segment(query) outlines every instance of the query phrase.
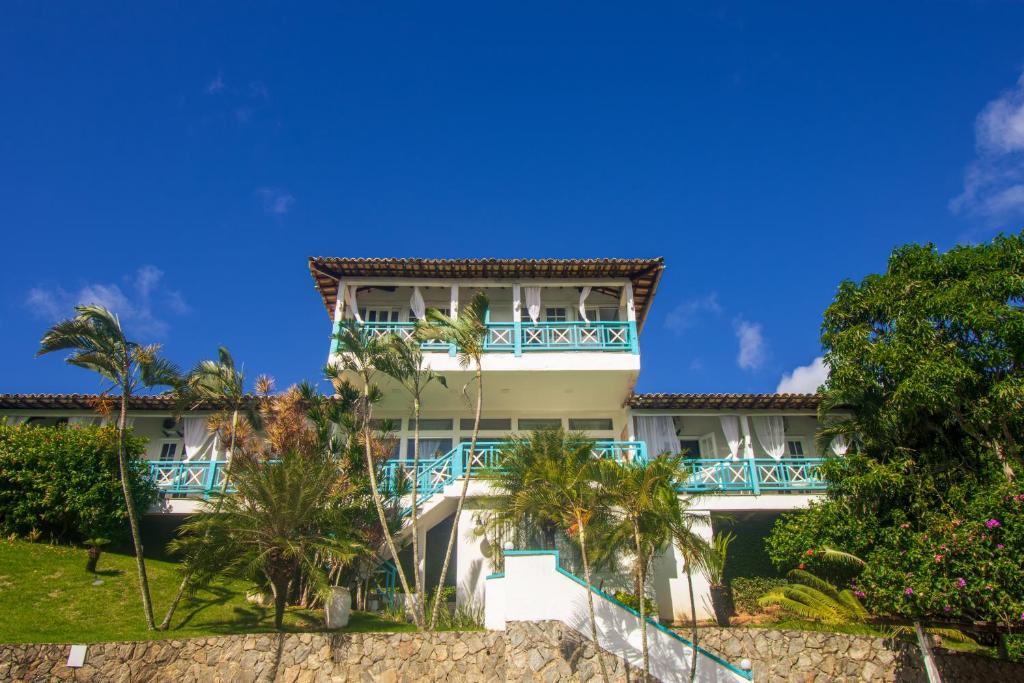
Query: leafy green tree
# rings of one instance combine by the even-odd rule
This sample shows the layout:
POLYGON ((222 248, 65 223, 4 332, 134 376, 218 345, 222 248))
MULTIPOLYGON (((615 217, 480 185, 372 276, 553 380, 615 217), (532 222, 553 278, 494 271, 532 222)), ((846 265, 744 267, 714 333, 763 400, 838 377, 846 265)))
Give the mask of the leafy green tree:
POLYGON ((235 467, 235 493, 214 492, 202 510, 182 525, 179 537, 171 542, 171 550, 187 558, 193 586, 205 585, 217 577, 229 576, 247 579, 263 585, 268 582, 274 591, 275 628, 281 630, 289 594, 300 576, 311 582, 317 592, 325 593, 330 585, 324 567, 327 563, 342 564, 350 562, 366 549, 350 523, 351 508, 346 504, 346 482, 336 463, 329 458, 307 457, 295 451, 285 451, 279 461, 270 463, 244 462, 235 467))
POLYGON ((691 656, 689 678, 690 683, 695 680, 697 667, 697 646, 699 636, 695 597, 693 585, 693 576, 695 571, 710 577, 712 565, 721 564, 724 568, 724 556, 719 557, 714 543, 709 543, 695 528, 699 523, 710 524, 710 518, 687 512, 691 506, 690 499, 681 499, 678 504, 679 516, 671 526, 672 539, 684 563, 690 607, 692 652, 691 656))
POLYGON ((426 366, 420 342, 415 339, 404 339, 390 334, 383 352, 377 360, 378 369, 396 380, 409 393, 412 400, 414 432, 410 490, 411 508, 410 512, 414 585, 416 590, 414 613, 417 625, 422 628, 426 622, 423 597, 426 589, 418 537, 418 488, 420 453, 420 417, 424 392, 434 381, 447 388, 446 378, 426 366))
MULTIPOLYGON (((588 550, 588 537, 592 530, 601 527, 609 512, 599 485, 599 464, 593 455, 595 442, 579 432, 567 433, 560 429, 535 431, 527 439, 514 439, 505 446, 502 453, 502 469, 496 473, 491 485, 497 495, 493 523, 508 526, 520 526, 537 522, 554 527, 576 538, 579 543, 585 580, 588 586, 592 586, 592 576, 588 550)), ((587 591, 591 636, 596 646, 599 642, 592 590, 587 591)), ((599 649, 598 658, 603 680, 608 681, 607 666, 599 649)))
MULTIPOLYGON (((427 309, 427 320, 417 324, 416 331, 418 337, 424 340, 439 340, 455 346, 459 363, 464 369, 472 365, 476 391, 474 414, 474 425, 465 469, 463 484, 457 504, 454 519, 443 562, 437 592, 441 595, 458 533, 458 524, 468 492, 473 456, 478 438, 483 399, 483 385, 482 360, 487 334, 486 322, 489 300, 483 292, 477 292, 465 308, 448 316, 435 309, 427 309)), ((430 628, 434 629, 437 622, 441 600, 435 600, 430 621, 430 628)), ((462 391, 467 395, 469 384, 462 391)))
POLYGON ((646 463, 599 461, 599 489, 617 523, 619 535, 632 543, 634 577, 640 606, 641 630, 641 645, 645 680, 649 680, 650 672, 645 600, 650 565, 654 557, 672 541, 674 531, 678 530, 681 511, 675 484, 685 478, 686 470, 681 457, 666 455, 646 463))
POLYGON ((127 338, 116 315, 99 305, 76 306, 77 316, 58 322, 43 335, 37 356, 60 351, 72 351, 66 359, 68 364, 95 372, 108 383, 100 395, 106 399, 112 391, 118 391, 120 408, 117 424, 118 442, 117 448, 120 477, 137 564, 144 613, 147 626, 151 631, 155 628, 151 596, 146 571, 137 511, 130 487, 129 473, 130 465, 125 444, 129 400, 140 388, 175 387, 180 384, 180 372, 172 363, 159 356, 160 346, 156 344, 144 346, 127 338))

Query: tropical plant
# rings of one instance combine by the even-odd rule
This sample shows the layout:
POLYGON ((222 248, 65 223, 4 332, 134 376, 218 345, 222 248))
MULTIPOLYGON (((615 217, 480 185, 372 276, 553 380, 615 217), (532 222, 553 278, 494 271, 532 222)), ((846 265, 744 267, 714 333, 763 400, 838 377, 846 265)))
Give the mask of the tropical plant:
POLYGON ((100 559, 103 547, 110 543, 109 539, 101 537, 90 537, 83 542, 87 549, 87 556, 86 571, 90 573, 96 573, 99 559, 100 559))
MULTIPOLYGON (((418 322, 416 328, 417 337, 424 340, 440 340, 455 346, 461 368, 473 367, 473 379, 476 384, 476 395, 474 413, 474 425, 467 460, 463 474, 463 484, 458 500, 454 518, 456 522, 451 529, 439 579, 438 590, 442 590, 459 531, 457 521, 460 517, 467 496, 473 461, 478 437, 483 398, 482 358, 487 334, 486 324, 489 301, 484 292, 477 292, 466 307, 460 311, 452 311, 450 317, 435 309, 427 309, 426 320, 418 322)), ((431 611, 430 628, 435 628, 441 602, 436 601, 431 611)), ((468 397, 469 382, 463 387, 463 394, 468 397)))
MULTIPOLYGON (((598 462, 594 457, 594 441, 578 431, 569 433, 560 429, 535 431, 527 439, 513 439, 504 446, 502 453, 502 469, 496 473, 491 488, 497 495, 492 524, 512 526, 534 523, 556 528, 579 542, 585 582, 592 587, 592 571, 588 549, 588 536, 595 527, 601 526, 609 514, 598 485, 598 462)), ((592 590, 587 590, 591 637, 595 645, 599 642, 592 590)), ((598 658, 603 680, 608 681, 607 667, 599 648, 598 658)))
POLYGON ((841 624, 862 623, 868 620, 869 613, 860 602, 852 589, 839 590, 828 582, 804 570, 794 569, 788 573, 789 583, 774 588, 759 598, 758 604, 762 606, 776 605, 802 618, 818 621, 828 624, 841 624))
POLYGON ((160 346, 156 344, 144 346, 127 338, 116 315, 100 305, 81 305, 76 307, 77 316, 57 323, 43 335, 37 356, 60 351, 72 351, 65 361, 74 366, 94 371, 108 383, 100 394, 103 399, 109 398, 112 391, 120 391, 120 408, 117 422, 118 444, 118 462, 121 482, 137 564, 143 608, 147 627, 151 630, 155 628, 152 603, 145 565, 138 515, 130 487, 129 474, 130 465, 125 445, 128 403, 133 394, 141 388, 174 387, 180 385, 180 372, 172 363, 159 356, 160 346))
POLYGON ((690 607, 692 651, 690 664, 689 681, 693 682, 696 676, 697 662, 698 625, 693 580, 694 570, 710 577, 711 567, 720 564, 724 567, 724 552, 722 557, 717 555, 718 547, 715 543, 710 543, 695 528, 699 524, 710 525, 710 518, 705 515, 697 515, 687 511, 690 507, 689 499, 679 501, 679 515, 672 528, 672 539, 684 563, 690 607))
POLYGON ((412 596, 412 591, 401 562, 394 538, 394 531, 386 510, 378 479, 380 453, 374 453, 375 437, 372 426, 372 405, 379 397, 379 389, 372 383, 382 361, 387 355, 387 342, 384 338, 366 333, 355 320, 347 320, 342 322, 335 338, 338 344, 338 360, 336 364, 329 364, 324 370, 325 375, 332 383, 337 393, 348 392, 348 384, 342 379, 341 370, 348 370, 356 374, 361 381, 352 428, 358 431, 364 452, 366 473, 374 507, 377 513, 384 542, 396 567, 399 581, 405 595, 412 596))
POLYGON ((274 596, 274 626, 281 629, 289 594, 301 577, 311 583, 317 593, 325 594, 330 585, 325 566, 346 564, 366 550, 362 540, 350 523, 352 511, 347 502, 348 483, 334 460, 321 457, 309 457, 294 451, 280 453, 280 461, 265 463, 243 462, 235 469, 235 493, 213 492, 201 511, 182 524, 179 537, 170 544, 171 551, 184 554, 192 580, 189 584, 197 588, 221 576, 240 577, 271 588, 274 596))
POLYGON ((421 563, 421 550, 419 546, 418 521, 418 488, 420 453, 420 417, 424 392, 433 381, 447 388, 447 382, 444 376, 426 367, 420 342, 415 339, 405 339, 390 334, 383 354, 377 360, 378 369, 396 380, 409 393, 412 400, 414 430, 410 494, 411 539, 414 577, 415 600, 414 609, 416 624, 421 627, 426 623, 425 609, 421 598, 425 591, 424 563, 421 563))
MULTIPOLYGON (((258 429, 259 417, 251 401, 246 400, 244 385, 245 377, 241 370, 237 369, 233 358, 227 347, 221 346, 218 350, 218 360, 203 360, 196 364, 186 376, 179 390, 179 402, 185 410, 193 410, 207 405, 226 409, 230 416, 229 434, 225 468, 221 477, 220 490, 222 494, 226 492, 230 481, 240 414, 246 410, 250 425, 258 429)), ((162 622, 159 626, 160 631, 169 628, 173 615, 185 592, 189 579, 187 575, 182 580, 162 622)))
MULTIPOLYGON (((673 531, 678 528, 681 513, 679 501, 674 484, 685 477, 685 469, 681 457, 666 455, 645 463, 600 460, 598 476, 600 489, 618 528, 611 531, 632 543, 634 577, 637 597, 645 596, 650 564, 655 555, 663 550, 673 537, 673 531)), ((645 680, 650 678, 650 670, 647 627, 646 601, 640 598, 641 644, 645 680)))

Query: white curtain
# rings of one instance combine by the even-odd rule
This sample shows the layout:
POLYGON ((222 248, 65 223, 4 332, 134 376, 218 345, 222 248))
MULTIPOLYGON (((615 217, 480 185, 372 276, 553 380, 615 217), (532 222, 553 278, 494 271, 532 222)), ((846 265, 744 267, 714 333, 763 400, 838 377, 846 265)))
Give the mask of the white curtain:
POLYGON ((735 460, 739 458, 740 438, 740 434, 739 417, 735 415, 720 415, 720 421, 721 427, 726 439, 730 455, 730 459, 735 460))
POLYGON ((832 438, 831 445, 831 449, 836 456, 843 456, 849 451, 850 442, 847 436, 842 434, 838 434, 832 438))
POLYGON ((582 288, 579 299, 579 311, 581 319, 585 322, 589 323, 589 320, 586 314, 585 303, 592 289, 589 285, 582 288))
POLYGON ((183 421, 184 425, 184 435, 185 461, 206 460, 211 459, 213 452, 213 435, 209 432, 207 419, 203 417, 192 417, 186 416, 183 421))
POLYGON ((523 289, 528 313, 534 324, 539 321, 541 302, 540 287, 525 287, 523 289))
POLYGON ((346 286, 344 294, 346 304, 351 312, 354 319, 359 323, 363 322, 358 308, 357 295, 357 287, 353 285, 351 286, 346 286))
POLYGON ((91 416, 70 416, 68 419, 68 426, 80 427, 91 426, 95 424, 95 417, 91 416))
POLYGON ((753 441, 748 416, 744 415, 740 415, 740 422, 741 430, 743 437, 743 454, 744 458, 754 458, 753 445, 753 441))
MULTIPOLYGON (((423 438, 421 437, 419 441, 419 451, 421 460, 428 460, 437 458, 446 454, 451 448, 449 439, 443 439, 423 438)), ((409 447, 409 452, 405 458, 411 463, 413 457, 412 448, 413 442, 411 438, 408 443, 409 447)))
POLYGON ((754 429, 761 446, 769 456, 776 460, 780 460, 784 456, 786 446, 784 422, 782 416, 754 416, 753 421, 754 429))
POLYGON ((425 302, 418 286, 414 286, 410 300, 410 309, 417 320, 425 320, 425 302))
POLYGON ((648 457, 653 458, 664 453, 679 454, 680 444, 676 431, 673 416, 653 415, 651 416, 635 416, 636 435, 638 440, 646 443, 648 457))

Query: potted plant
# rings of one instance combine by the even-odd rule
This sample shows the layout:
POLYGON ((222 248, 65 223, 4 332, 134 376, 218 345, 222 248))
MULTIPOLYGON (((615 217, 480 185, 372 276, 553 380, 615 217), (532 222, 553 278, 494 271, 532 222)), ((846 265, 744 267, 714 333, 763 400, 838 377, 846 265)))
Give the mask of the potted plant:
POLYGON ((706 562, 706 571, 710 586, 711 599, 716 621, 719 626, 729 626, 731 617, 734 613, 734 607, 731 593, 725 581, 725 570, 728 548, 735 539, 735 535, 729 532, 714 534, 711 545, 711 550, 706 562))

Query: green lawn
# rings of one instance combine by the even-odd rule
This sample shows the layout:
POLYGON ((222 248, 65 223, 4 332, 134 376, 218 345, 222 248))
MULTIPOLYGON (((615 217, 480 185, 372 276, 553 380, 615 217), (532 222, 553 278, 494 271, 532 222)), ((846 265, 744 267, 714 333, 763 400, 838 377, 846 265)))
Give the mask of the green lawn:
MULTIPOLYGON (((222 582, 181 602, 169 632, 150 632, 145 627, 134 557, 105 552, 100 560, 97 576, 85 572, 86 553, 82 548, 15 541, 0 541, 0 642, 88 642, 187 637, 273 631, 273 610, 259 607, 245 601, 246 582, 222 582), (91 585, 97 580, 104 582, 97 586, 91 585)), ((146 564, 154 602, 157 622, 161 621, 180 581, 175 563, 148 559, 146 564)), ((354 613, 346 632, 414 630, 411 625, 386 620, 372 614, 354 613)), ((295 631, 323 630, 322 611, 288 609, 285 629, 295 631)))

